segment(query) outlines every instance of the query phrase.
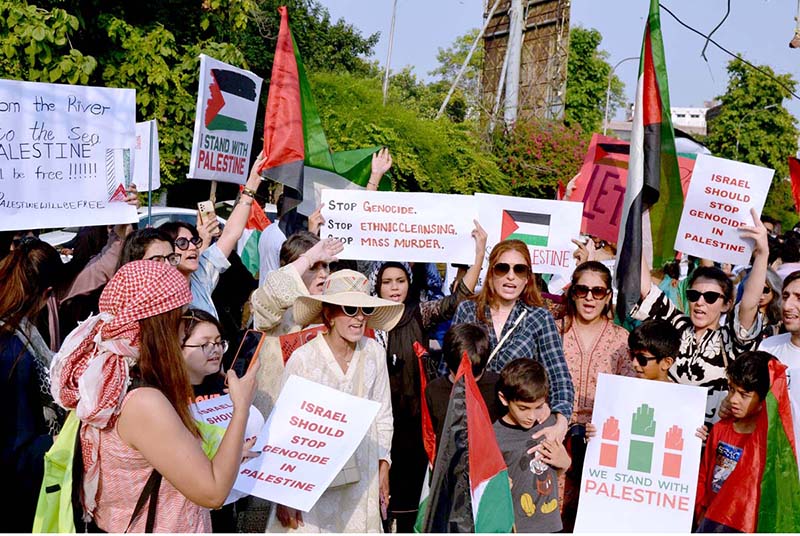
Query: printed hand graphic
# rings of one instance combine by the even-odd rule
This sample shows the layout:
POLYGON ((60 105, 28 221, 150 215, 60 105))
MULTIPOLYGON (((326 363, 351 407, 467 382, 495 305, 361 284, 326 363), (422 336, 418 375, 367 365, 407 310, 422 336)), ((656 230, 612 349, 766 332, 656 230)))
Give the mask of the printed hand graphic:
MULTIPOLYGON (((682 454, 680 453, 666 451, 664 457, 662 471, 662 475, 667 477, 680 478, 682 454)), ((665 449, 676 451, 682 451, 684 444, 682 434, 682 429, 676 425, 672 425, 665 436, 665 449)))
POLYGON ((608 467, 616 467, 618 451, 618 442, 620 437, 619 422, 616 418, 612 416, 607 419, 603 425, 600 448, 600 459, 599 464, 608 467))
MULTIPOLYGON (((637 471, 649 473, 651 471, 653 450, 653 441, 644 441, 631 438, 628 461, 628 470, 637 471)), ((655 437, 655 432, 656 424, 654 420, 654 409, 649 407, 647 404, 642 404, 632 416, 631 429, 631 433, 639 436, 650 437, 655 437)))

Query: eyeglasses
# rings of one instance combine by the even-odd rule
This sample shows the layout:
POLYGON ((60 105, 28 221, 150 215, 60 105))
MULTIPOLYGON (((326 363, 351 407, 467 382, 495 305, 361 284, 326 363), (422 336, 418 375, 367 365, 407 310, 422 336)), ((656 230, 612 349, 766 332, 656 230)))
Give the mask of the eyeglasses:
POLYGON ((193 237, 192 239, 188 239, 184 237, 178 237, 174 242, 175 247, 181 250, 187 250, 191 244, 199 248, 203 245, 203 239, 199 237, 193 237))
POLYGON ((143 260, 149 260, 159 262, 165 262, 174 267, 179 264, 181 259, 181 255, 177 253, 173 253, 165 256, 163 255, 155 255, 143 260))
POLYGON ((523 264, 514 264, 513 267, 507 263, 496 263, 492 269, 493 273, 496 277, 500 277, 504 276, 510 272, 513 268, 514 275, 521 277, 527 277, 530 269, 529 265, 523 264))
POLYGON ((585 298, 591 292, 593 298, 597 300, 604 298, 612 291, 606 287, 599 287, 601 286, 591 287, 591 288, 585 285, 573 285, 573 293, 576 297, 581 298, 585 298))
POLYGON ((188 348, 201 348, 204 354, 208 357, 212 356, 214 351, 219 348, 220 354, 224 354, 228 350, 229 346, 229 342, 225 340, 215 342, 208 342, 203 344, 197 345, 192 345, 184 344, 183 347, 188 348))
POLYGON ((342 305, 341 308, 344 314, 349 317, 355 317, 360 310, 363 316, 367 317, 371 316, 375 313, 376 307, 359 307, 342 305))
POLYGON ((717 300, 723 296, 721 293, 712 291, 701 292, 697 290, 693 289, 686 290, 686 296, 689 302, 693 303, 697 302, 700 298, 702 296, 708 305, 714 304, 717 300))
POLYGON ((650 361, 656 361, 659 359, 653 356, 649 356, 642 353, 631 353, 630 357, 632 360, 636 360, 638 364, 642 367, 646 367, 650 361))
POLYGON ((772 290, 769 286, 765 285, 762 292, 765 296, 766 295, 772 292, 772 290))

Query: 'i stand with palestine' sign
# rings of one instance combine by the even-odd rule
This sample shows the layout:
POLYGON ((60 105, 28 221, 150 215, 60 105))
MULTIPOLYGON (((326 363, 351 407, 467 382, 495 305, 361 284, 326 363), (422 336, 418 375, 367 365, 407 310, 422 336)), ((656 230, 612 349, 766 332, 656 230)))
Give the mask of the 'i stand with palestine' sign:
POLYGON ((135 90, 0 80, 0 230, 10 230, 131 223, 137 220, 136 209, 122 202, 125 198, 124 186, 130 183, 132 172, 132 150, 135 136, 135 90))
POLYGON ((201 54, 200 75, 192 153, 188 177, 192 178, 244 184, 249 173, 249 164, 262 79, 254 74, 201 54))

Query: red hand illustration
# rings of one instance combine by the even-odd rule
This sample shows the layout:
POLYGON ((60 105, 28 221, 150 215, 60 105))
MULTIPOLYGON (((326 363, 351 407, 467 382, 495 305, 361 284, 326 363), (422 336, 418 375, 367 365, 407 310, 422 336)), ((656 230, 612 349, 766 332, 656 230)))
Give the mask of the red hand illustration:
MULTIPOLYGON (((682 457, 682 453, 666 451, 664 457, 662 471, 662 475, 667 477, 680 478, 682 457)), ((675 451, 682 451, 684 444, 682 433, 682 429, 674 424, 668 431, 665 436, 665 448, 675 451)))
POLYGON ((618 444, 610 442, 618 442, 620 437, 619 422, 614 416, 607 418, 603 426, 601 438, 600 455, 600 459, 599 464, 608 467, 616 467, 618 450, 618 444))

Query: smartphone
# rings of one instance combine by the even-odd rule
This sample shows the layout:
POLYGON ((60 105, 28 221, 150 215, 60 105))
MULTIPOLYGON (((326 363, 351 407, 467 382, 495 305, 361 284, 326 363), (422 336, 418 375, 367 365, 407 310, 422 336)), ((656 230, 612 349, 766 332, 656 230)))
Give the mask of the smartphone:
MULTIPOLYGON (((200 215, 200 222, 204 223, 215 220, 217 217, 215 212, 214 203, 209 200, 205 201, 202 201, 197 204, 200 215)), ((213 236, 219 236, 220 232, 219 227, 213 236)))
POLYGON ((237 351, 231 368, 236 373, 238 377, 242 377, 251 367, 257 358, 260 350, 265 340, 265 333, 257 330, 247 330, 237 351))

